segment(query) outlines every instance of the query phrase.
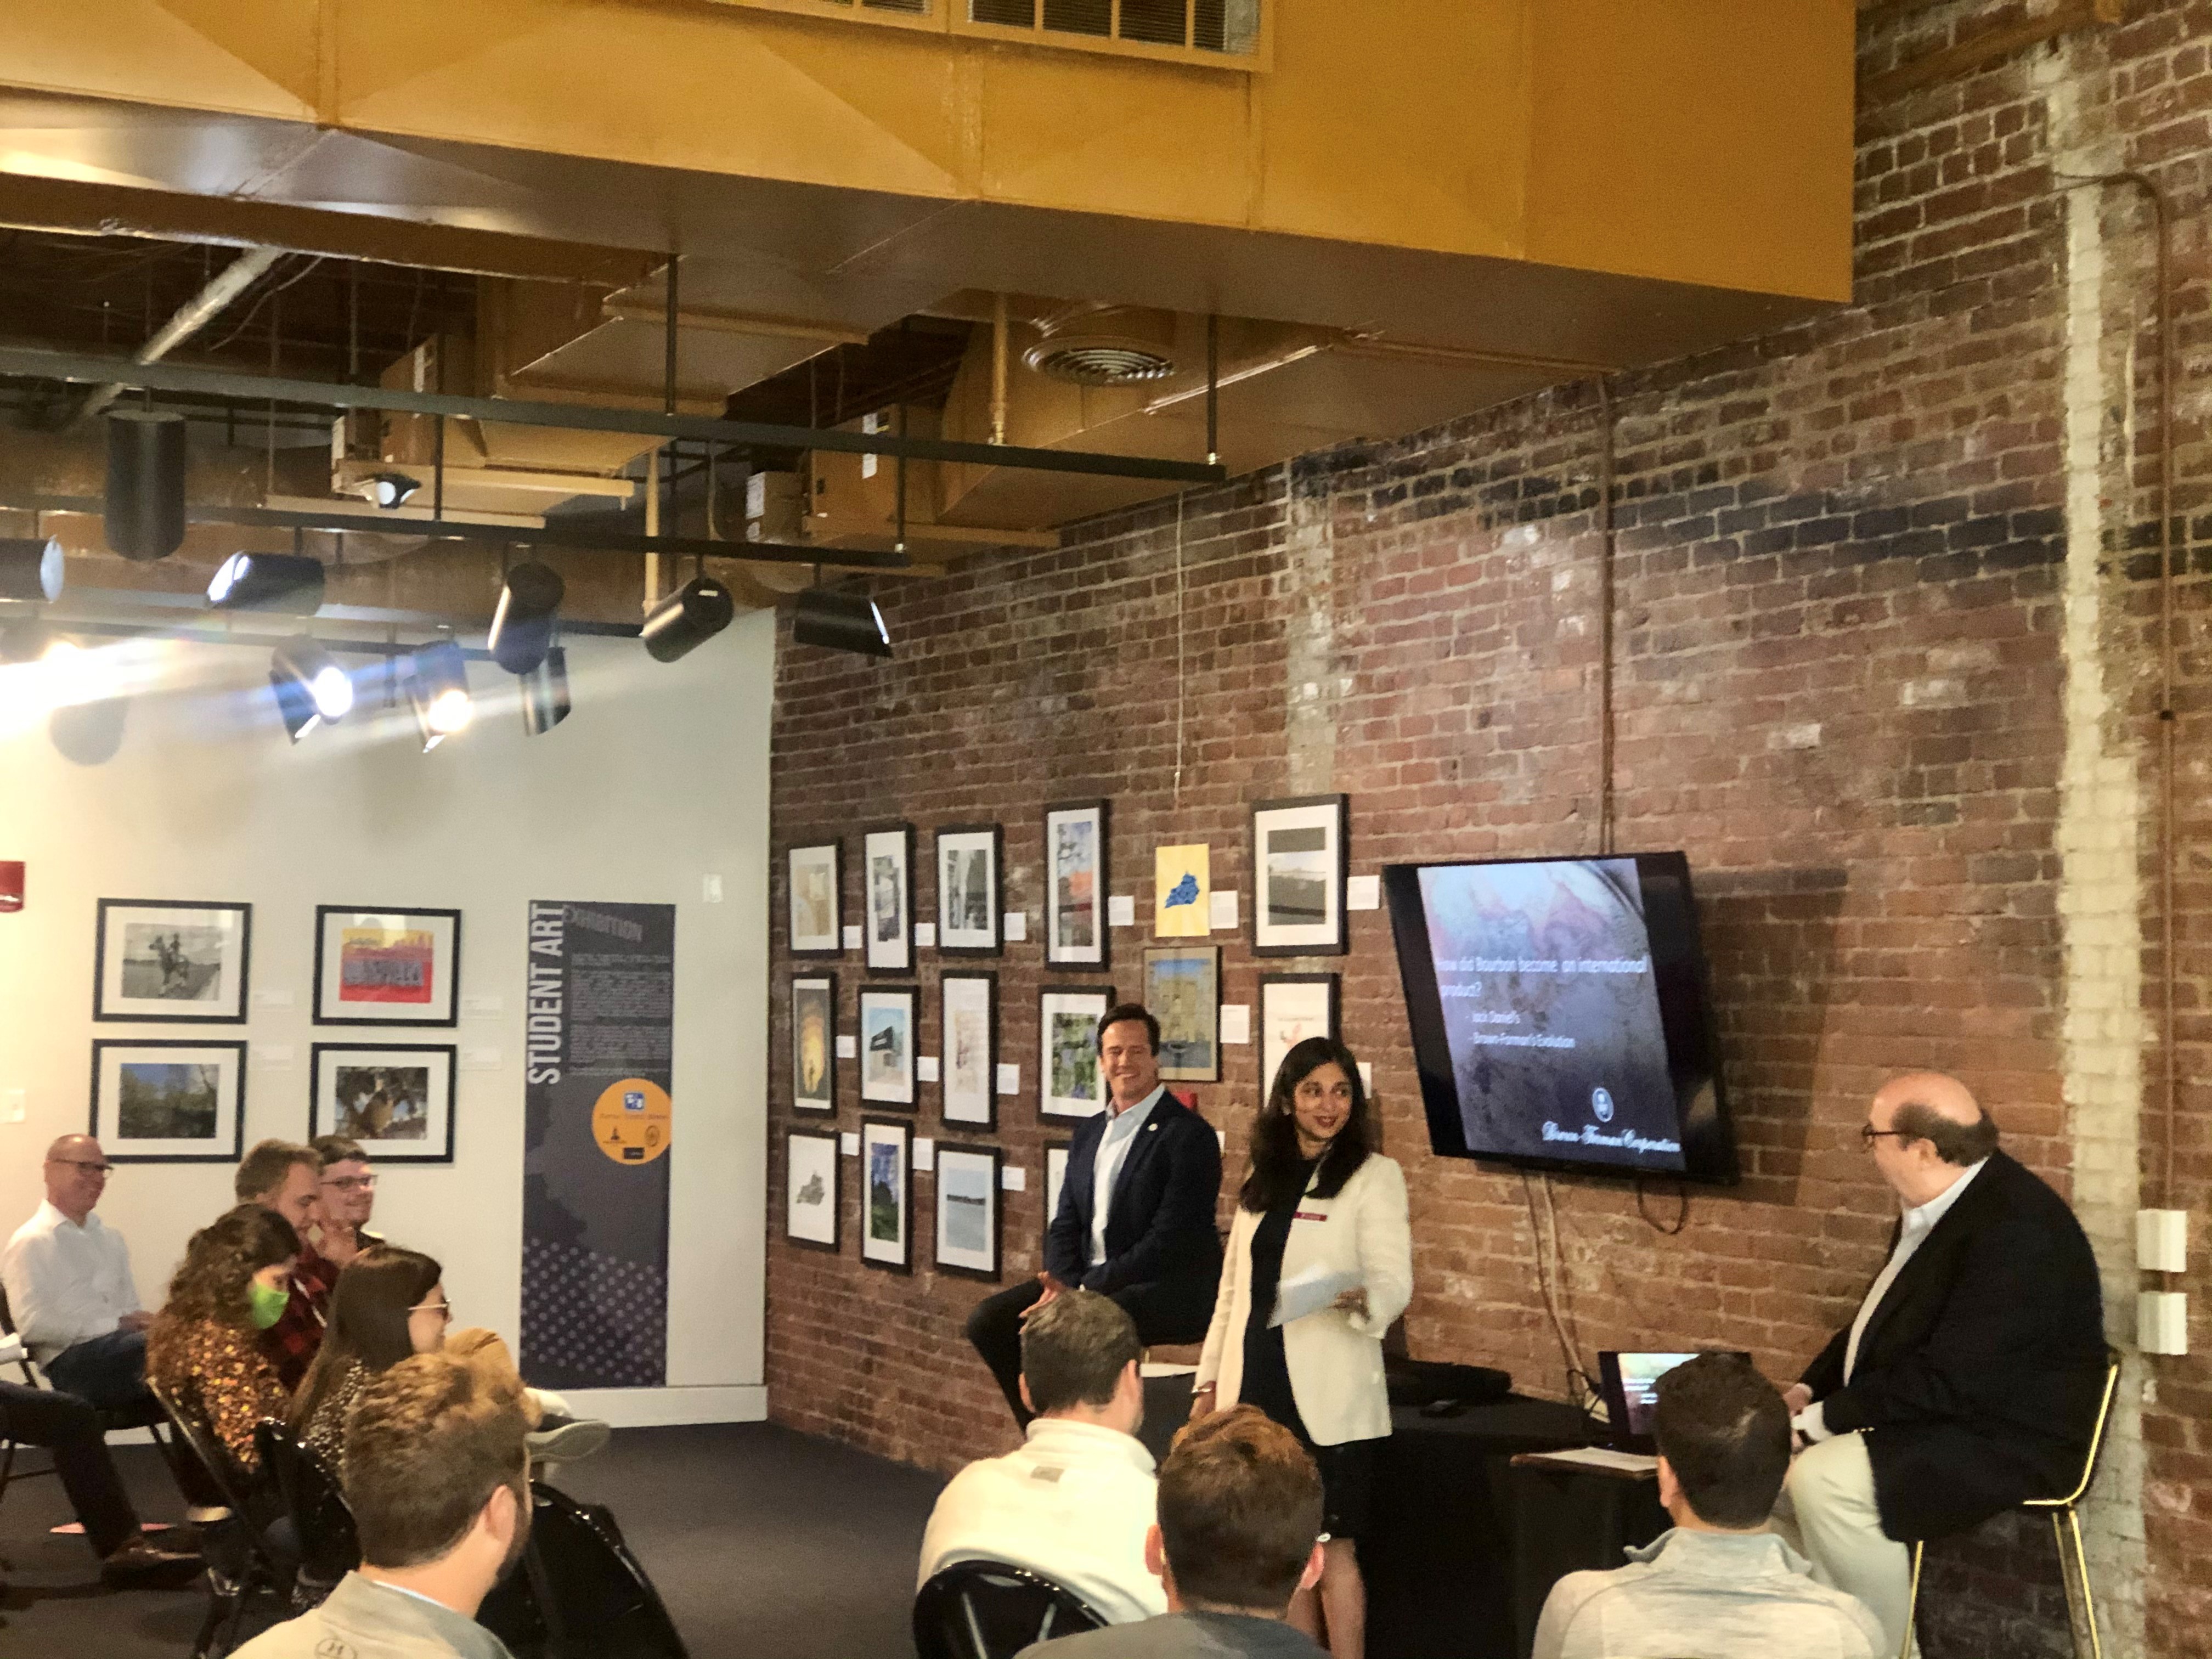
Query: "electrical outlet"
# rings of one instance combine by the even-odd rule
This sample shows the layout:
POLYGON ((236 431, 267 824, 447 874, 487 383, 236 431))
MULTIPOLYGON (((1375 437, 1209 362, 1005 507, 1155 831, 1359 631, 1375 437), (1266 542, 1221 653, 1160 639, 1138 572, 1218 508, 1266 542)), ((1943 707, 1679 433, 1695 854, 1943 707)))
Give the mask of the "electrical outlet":
POLYGON ((2163 1210, 2143 1210, 2137 1212, 2137 1265, 2140 1271, 2178 1273, 2185 1270, 2188 1229, 2186 1211, 2166 1209, 2163 1210))
POLYGON ((27 1119, 27 1091, 22 1088, 12 1088, 0 1093, 0 1121, 9 1124, 22 1123, 27 1119))
POLYGON ((2180 1355, 2189 1352, 2186 1294, 2174 1291, 2148 1291, 2138 1294, 2138 1346, 2145 1352, 2165 1355, 2180 1355))
POLYGON ((724 902, 723 878, 719 874, 708 874, 703 877, 702 886, 702 896, 704 902, 715 903, 724 902))

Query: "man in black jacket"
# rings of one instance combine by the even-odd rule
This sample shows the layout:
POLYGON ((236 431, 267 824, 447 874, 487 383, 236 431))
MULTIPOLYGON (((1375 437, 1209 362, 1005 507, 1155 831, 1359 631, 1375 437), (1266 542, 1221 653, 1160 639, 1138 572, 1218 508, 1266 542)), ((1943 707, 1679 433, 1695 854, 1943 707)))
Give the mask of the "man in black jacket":
POLYGON ((997 1379, 1018 1422, 1026 1426, 1031 1415, 1019 1399, 1021 1326, 1031 1310, 1066 1289, 1081 1288, 1108 1295, 1129 1314, 1146 1345, 1202 1341, 1211 1316, 1223 1256, 1214 1215, 1221 1178, 1218 1139, 1205 1121, 1168 1093, 1158 1077, 1158 1021, 1139 1004, 1113 1006, 1101 1019, 1096 1036, 1100 1073, 1110 1092, 1107 1112, 1085 1121, 1073 1134, 1057 1209, 1048 1227, 1042 1273, 980 1303, 968 1320, 967 1334, 997 1379))
POLYGON ((1785 1396, 1808 1447, 1792 1466, 1778 1522, 1795 1521, 1808 1554, 1826 1580, 1864 1601, 1881 1622, 1891 1648, 1903 1644, 1910 1601, 1909 1541, 1960 1532, 2028 1498, 2063 1494, 2078 1479, 2098 1412, 2106 1367, 2100 1279, 2089 1243, 2067 1204, 2041 1180, 1997 1149, 1997 1128, 1962 1084, 1940 1073, 1911 1073, 1892 1079, 1874 1096, 1862 1136, 1904 1209, 1889 1256, 1850 1328, 1838 1333, 1785 1396))

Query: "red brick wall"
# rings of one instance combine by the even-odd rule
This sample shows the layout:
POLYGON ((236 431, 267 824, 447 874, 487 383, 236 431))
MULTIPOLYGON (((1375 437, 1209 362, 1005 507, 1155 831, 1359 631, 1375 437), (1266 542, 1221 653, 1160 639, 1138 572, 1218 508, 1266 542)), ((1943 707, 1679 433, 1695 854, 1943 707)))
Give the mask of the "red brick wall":
MULTIPOLYGON (((1617 845, 1686 849, 1700 902, 1746 1181, 1732 1193, 1697 1192, 1668 1236, 1639 1216, 1638 1194, 1619 1182, 1554 1181, 1567 1304, 1583 1353, 1691 1339, 1751 1350, 1789 1377, 1845 1319, 1876 1267, 1893 1209, 1855 1134, 1867 1095, 1888 1071, 1932 1066, 1966 1076, 1999 1115, 2008 1147, 2066 1191, 2070 1182, 2056 823, 2066 740, 2059 632, 2064 555, 2065 214, 2052 189, 2042 89, 2053 71, 2022 56, 1862 116, 1856 302, 1822 320, 1706 356, 1617 378, 1617 845)), ((982 558, 958 576, 883 593, 898 655, 886 665, 791 647, 782 653, 773 735, 778 848, 842 833, 851 873, 860 825, 905 817, 922 830, 916 910, 933 903, 926 832, 934 824, 996 819, 1006 825, 1006 906, 1042 919, 1041 816, 1046 802, 1094 795, 1113 799, 1113 886, 1147 912, 1152 848, 1203 840, 1249 912, 1249 803, 1340 788, 1351 796, 1351 861, 1588 853, 1598 847, 1601 424, 1593 388, 1565 386, 1400 443, 1330 452, 1211 492, 1080 526, 1055 550, 982 558)), ((890 1455, 948 1470, 1011 1434, 992 1385, 959 1335, 975 1283, 930 1273, 927 1176, 917 1179, 916 1270, 910 1278, 781 1239, 782 1128, 791 1116, 778 873, 768 1378, 775 1416, 890 1455)), ((1427 1153, 1387 924, 1381 912, 1351 916, 1351 954, 1301 965, 1343 974, 1343 1034, 1374 1066, 1388 1150, 1405 1165, 1413 1206, 1415 1353, 1508 1367, 1527 1390, 1563 1392, 1562 1360, 1537 1285, 1528 1194, 1522 1181, 1427 1153)), ((2156 165, 2183 209, 2179 311, 2187 372, 2203 348, 2203 166, 2212 7, 2137 3, 2138 21, 2063 48, 2103 103, 2127 164, 2156 165)), ((2204 738, 2212 654, 2205 647, 2207 556, 2185 537, 2182 1203, 2212 1176, 2212 864, 2204 738)), ((2212 1377, 2201 1360, 2160 1361, 2149 1443, 2152 1652, 2212 1654, 2200 1563, 2212 1552, 2212 1377)), ((1933 1645, 1945 1651, 2063 1651, 2046 1538, 2003 1523, 1947 1553, 1932 1589, 1933 1645)), ((1036 1265, 1042 1134, 1033 1105, 1042 945, 1010 946, 1000 972, 1002 1056, 1024 1066, 994 1141, 1030 1172, 1029 1191, 1006 1195, 1008 1279, 1036 1265)), ((2124 725, 2148 731, 2154 501, 2138 489, 2134 559, 2114 563, 2107 611, 2124 725)), ((1941 4, 1869 35, 1865 64, 1917 55, 2022 8, 1941 4)), ((1193 1085, 1236 1167, 1258 1090, 1255 1049, 1230 1048, 1218 1085, 1193 1085)), ((2202 508, 2203 416, 2184 392, 2179 509, 2202 508)), ((1225 933, 1224 999, 1255 1003, 1258 963, 1225 933)), ((1115 930, 1111 973, 1124 992, 1140 983, 1142 929, 1115 930)), ((922 1053, 938 1052, 933 951, 913 976, 924 987, 922 1053)), ((855 957, 837 964, 845 1024, 863 975, 855 957)), ((842 1066, 840 1124, 860 1117, 854 1066, 842 1066)), ((1673 1224, 1670 1187, 1645 1194, 1652 1221, 1673 1224)), ((942 1133, 925 1085, 918 1132, 942 1133)), ((2155 424, 2146 366, 2136 413, 2155 424)))

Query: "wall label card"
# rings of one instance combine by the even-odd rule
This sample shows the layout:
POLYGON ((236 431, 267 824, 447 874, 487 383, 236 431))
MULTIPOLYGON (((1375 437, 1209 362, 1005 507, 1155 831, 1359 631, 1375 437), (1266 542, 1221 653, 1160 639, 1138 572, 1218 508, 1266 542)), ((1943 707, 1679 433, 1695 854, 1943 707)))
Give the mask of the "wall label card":
POLYGON ((1108 901, 1109 926, 1115 928, 1133 927, 1136 922, 1134 895, 1110 895, 1108 901))
POLYGON ((1220 1040, 1224 1045, 1248 1046, 1251 1043, 1250 1005, 1224 1004, 1219 1009, 1219 1024, 1220 1040))

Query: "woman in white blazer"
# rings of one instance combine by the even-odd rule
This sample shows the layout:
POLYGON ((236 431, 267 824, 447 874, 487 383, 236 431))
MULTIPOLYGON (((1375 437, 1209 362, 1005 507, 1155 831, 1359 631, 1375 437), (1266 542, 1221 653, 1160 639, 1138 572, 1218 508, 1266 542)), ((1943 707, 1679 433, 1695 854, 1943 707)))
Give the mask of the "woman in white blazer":
POLYGON ((1326 1542, 1316 1620, 1314 1591, 1302 1591, 1291 1606, 1291 1621, 1316 1636, 1323 1621, 1334 1659, 1362 1659, 1365 1601, 1355 1542, 1367 1525, 1376 1443, 1391 1431, 1381 1339, 1410 1300, 1412 1271, 1407 1194, 1400 1166, 1372 1149, 1375 1137, 1355 1058, 1334 1038, 1315 1037, 1296 1044, 1285 1058, 1252 1133, 1250 1167, 1241 1188, 1217 1300, 1196 1380, 1193 1419, 1241 1402, 1255 1404, 1296 1434, 1314 1455, 1324 1483, 1326 1542), (1293 1304, 1333 1279, 1337 1286, 1323 1305, 1275 1324, 1279 1288, 1288 1286, 1293 1304))

